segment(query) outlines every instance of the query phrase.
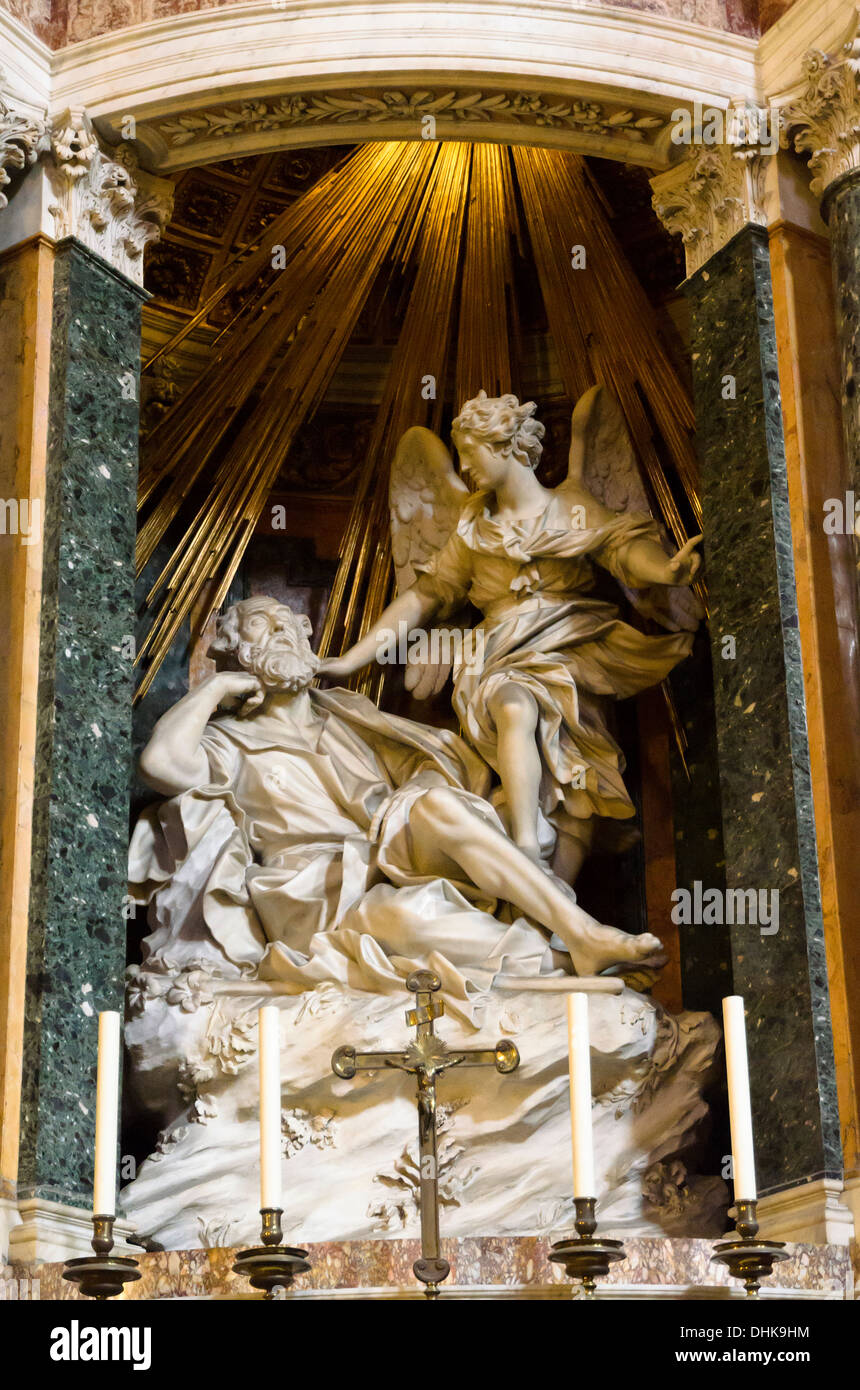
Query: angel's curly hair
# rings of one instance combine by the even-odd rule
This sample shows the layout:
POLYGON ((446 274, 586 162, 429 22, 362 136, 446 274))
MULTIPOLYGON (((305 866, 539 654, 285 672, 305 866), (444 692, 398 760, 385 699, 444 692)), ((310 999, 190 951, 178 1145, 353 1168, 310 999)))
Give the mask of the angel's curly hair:
POLYGON ((542 452, 542 442, 545 432, 544 424, 533 418, 537 408, 536 403, 531 401, 521 404, 516 396, 509 394, 490 399, 482 389, 477 396, 463 404, 459 415, 452 422, 452 436, 471 434, 490 444, 502 444, 519 462, 532 469, 537 468, 542 452))

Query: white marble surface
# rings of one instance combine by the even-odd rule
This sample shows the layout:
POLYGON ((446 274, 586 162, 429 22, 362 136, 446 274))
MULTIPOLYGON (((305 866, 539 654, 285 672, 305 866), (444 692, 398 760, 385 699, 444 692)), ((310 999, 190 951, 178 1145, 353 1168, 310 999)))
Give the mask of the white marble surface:
MULTIPOLYGON (((341 1081, 330 1072, 330 1056, 340 1044, 401 1050, 411 1034, 403 1015, 410 998, 385 997, 324 983, 305 995, 280 998, 282 1046, 284 1226, 288 1241, 347 1240, 417 1235, 416 1171, 417 1125, 413 1079, 399 1072, 376 1072, 341 1081)), ((136 1104, 159 1114, 166 1124, 158 1147, 120 1197, 122 1206, 139 1230, 167 1248, 238 1245, 258 1238, 257 996, 220 995, 205 1003, 208 987, 200 978, 194 990, 151 998, 126 1028, 137 1084, 136 1104)), ((564 997, 521 993, 502 995, 487 994, 477 1031, 453 1018, 442 1018, 436 1029, 450 1045, 490 1045, 503 1035, 515 1039, 523 1058, 518 1072, 503 1077, 490 1068, 452 1069, 440 1079, 442 1230, 448 1236, 560 1233, 572 1225, 571 1156, 564 997)), ((591 997, 595 1141, 603 1227, 640 1234, 717 1235, 724 1229, 725 1186, 719 1178, 684 1181, 684 1167, 667 1162, 688 1144, 708 1111, 701 1094, 718 1040, 717 1024, 706 1014, 667 1015, 647 997, 627 990, 622 995, 591 997)))

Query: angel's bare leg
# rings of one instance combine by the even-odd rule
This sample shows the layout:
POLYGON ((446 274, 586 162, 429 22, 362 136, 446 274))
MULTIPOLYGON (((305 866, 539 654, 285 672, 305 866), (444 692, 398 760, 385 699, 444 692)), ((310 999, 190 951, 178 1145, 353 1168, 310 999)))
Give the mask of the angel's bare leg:
POLYGON ((595 825, 594 817, 578 822, 575 829, 577 833, 559 832, 556 846, 552 859, 552 871, 567 884, 574 884, 591 847, 595 825))
POLYGON ((495 723, 498 739, 497 757, 499 774, 510 817, 512 835, 517 845, 533 858, 539 858, 538 835, 538 811, 542 766, 540 753, 535 738, 539 714, 537 702, 527 689, 511 681, 499 687, 489 699, 489 709, 495 723))
POLYGON ((409 816, 418 870, 443 877, 450 874, 452 864, 481 892, 510 903, 559 936, 569 951, 578 975, 596 974, 614 965, 652 961, 662 953, 661 942, 651 934, 635 936, 599 923, 579 907, 575 898, 506 836, 484 820, 456 792, 444 787, 427 790, 415 803, 409 816))

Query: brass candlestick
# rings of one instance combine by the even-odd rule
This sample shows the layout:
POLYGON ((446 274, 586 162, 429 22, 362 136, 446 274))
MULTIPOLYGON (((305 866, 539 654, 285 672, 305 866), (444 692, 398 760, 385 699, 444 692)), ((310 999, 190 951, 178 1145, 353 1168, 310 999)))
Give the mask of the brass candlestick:
POLYGON ((275 1300, 277 1289, 287 1290, 292 1286, 295 1276, 307 1272, 311 1267, 306 1250, 282 1245, 281 1208, 261 1208, 262 1223, 261 1234, 262 1245, 249 1248, 240 1252, 233 1266, 233 1272, 246 1276, 253 1288, 264 1290, 266 1300, 275 1300))
POLYGON ((132 1257, 110 1255, 114 1244, 113 1237, 114 1215, 93 1215, 93 1231, 92 1244, 95 1255, 81 1257, 65 1262, 63 1278, 79 1285, 82 1294, 102 1301, 116 1296, 122 1292, 125 1283, 138 1280, 141 1276, 136 1260, 132 1257))
POLYGON ((783 1243, 756 1238, 759 1227, 756 1215, 756 1201, 737 1200, 735 1228, 739 1238, 717 1245, 711 1261, 727 1264, 731 1277, 743 1280, 748 1297, 758 1298, 761 1279, 769 1277, 773 1271, 774 1264, 789 1258, 783 1243))
POLYGON ((613 1239, 593 1237, 597 1224, 595 1212, 596 1199, 592 1197, 575 1197, 576 1216, 575 1227, 578 1238, 559 1241, 551 1246, 550 1260, 564 1265, 567 1276, 572 1279, 580 1279, 586 1297, 593 1297, 596 1286, 595 1280, 605 1276, 609 1271, 610 1264, 625 1258, 623 1242, 613 1239))

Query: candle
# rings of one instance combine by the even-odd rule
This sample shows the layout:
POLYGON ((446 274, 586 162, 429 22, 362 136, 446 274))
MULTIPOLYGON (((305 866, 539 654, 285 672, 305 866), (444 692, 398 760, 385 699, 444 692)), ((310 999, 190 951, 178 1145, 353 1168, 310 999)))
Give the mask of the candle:
POLYGON ((120 1051, 120 1016, 118 1012, 108 1011, 99 1013, 97 1089, 96 1105, 93 1215, 114 1216, 116 1211, 116 1179, 120 1051))
POLYGON ((588 1002, 587 995, 582 992, 568 993, 567 1001, 571 1119, 573 1150, 574 1197, 596 1197, 592 1131, 592 1102, 588 1002))
POLYGON ((730 1119, 735 1201, 756 1201, 756 1181, 748 1064, 743 999, 739 996, 730 996, 723 999, 723 1010, 730 1119))
POLYGON ((259 1009, 260 1122, 260 1156, 261 1208, 279 1208, 281 1204, 281 1105, 279 1009, 273 1005, 259 1009))

